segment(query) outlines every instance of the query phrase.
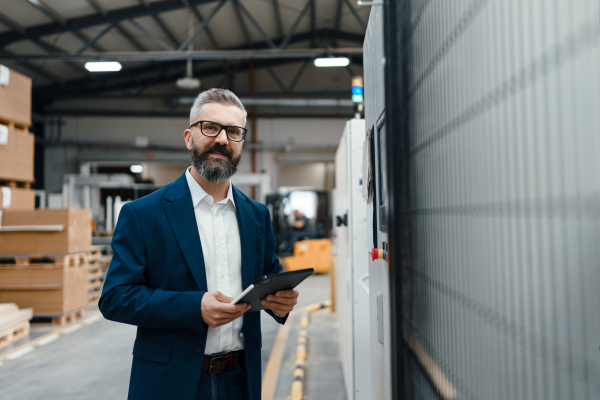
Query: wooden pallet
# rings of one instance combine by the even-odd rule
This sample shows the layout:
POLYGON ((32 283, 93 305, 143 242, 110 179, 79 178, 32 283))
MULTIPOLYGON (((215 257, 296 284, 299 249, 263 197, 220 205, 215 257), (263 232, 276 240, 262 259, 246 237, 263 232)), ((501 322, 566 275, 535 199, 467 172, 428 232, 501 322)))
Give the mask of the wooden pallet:
POLYGON ((99 298, 101 294, 104 280, 104 272, 99 261, 95 261, 89 265, 89 286, 88 290, 89 294, 88 300, 89 304, 95 304, 99 298))
POLYGON ((0 255, 0 268, 5 266, 16 267, 47 267, 51 268, 62 267, 76 267, 87 263, 90 256, 90 252, 81 252, 83 253, 61 254, 27 254, 5 255, 0 255))
POLYGON ((4 303, 0 305, 0 348, 5 347, 26 336, 29 335, 30 329, 29 321, 32 316, 32 309, 19 309, 15 303, 4 303))
POLYGON ((93 285, 97 285, 99 282, 103 280, 104 274, 102 270, 100 269, 93 273, 90 272, 89 277, 89 281, 91 286, 93 285))
POLYGON ((89 252, 89 257, 88 261, 91 262, 99 261, 103 256, 103 255, 101 250, 93 250, 89 252))
POLYGON ((4 187, 8 187, 12 189, 16 188, 20 188, 31 189, 31 182, 26 182, 14 180, 8 180, 0 179, 0 186, 4 187))
POLYGON ((82 307, 63 314, 33 314, 33 322, 49 322, 54 325, 62 325, 67 323, 76 321, 84 316, 85 311, 82 307))
POLYGON ((102 292, 102 285, 101 285, 91 288, 90 289, 89 297, 88 300, 88 304, 93 305, 97 304, 102 292))
POLYGON ((30 322, 24 322, 7 331, 6 331, 0 335, 0 349, 9 345, 12 343, 17 341, 29 335, 30 331, 30 322))
POLYGON ((0 124, 7 126, 10 129, 28 130, 29 129, 29 125, 27 125, 20 123, 4 118, 0 117, 0 124))
POLYGON ((103 271, 101 262, 99 261, 90 261, 88 264, 88 268, 90 275, 90 276, 99 272, 101 272, 103 271))

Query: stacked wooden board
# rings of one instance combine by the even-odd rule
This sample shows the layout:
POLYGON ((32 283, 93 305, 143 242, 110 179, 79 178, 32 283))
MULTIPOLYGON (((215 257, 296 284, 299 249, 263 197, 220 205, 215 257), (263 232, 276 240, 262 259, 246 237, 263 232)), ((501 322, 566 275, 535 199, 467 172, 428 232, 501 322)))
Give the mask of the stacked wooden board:
POLYGON ((17 305, 13 303, 7 304, 0 304, 0 349, 1 349, 28 335, 30 330, 30 321, 32 317, 32 309, 19 309, 17 305))
POLYGON ((34 135, 28 131, 31 124, 31 94, 32 84, 31 79, 27 77, 0 65, 0 210, 33 209, 35 201, 35 192, 29 187, 34 180, 34 135))
POLYGON ((91 209, 35 210, 35 195, 30 186, 34 179, 34 137, 28 130, 31 123, 31 79, 0 65, 0 303, 13 303, 22 308, 32 308, 34 318, 47 318, 56 323, 63 323, 83 314, 83 307, 88 303, 95 288, 91 288, 91 283, 97 281, 95 269, 90 266, 91 255, 91 209))
POLYGON ((82 307, 90 302, 90 280, 92 255, 91 250, 91 209, 63 209, 59 210, 4 211, 0 231, 0 302, 15 302, 21 307, 33 307, 34 318, 46 318, 55 323, 63 323, 83 314, 82 307))
POLYGON ((92 249, 88 264, 88 293, 88 300, 91 304, 97 302, 101 294, 102 289, 105 276, 103 265, 103 261, 104 257, 101 250, 96 249, 92 249))

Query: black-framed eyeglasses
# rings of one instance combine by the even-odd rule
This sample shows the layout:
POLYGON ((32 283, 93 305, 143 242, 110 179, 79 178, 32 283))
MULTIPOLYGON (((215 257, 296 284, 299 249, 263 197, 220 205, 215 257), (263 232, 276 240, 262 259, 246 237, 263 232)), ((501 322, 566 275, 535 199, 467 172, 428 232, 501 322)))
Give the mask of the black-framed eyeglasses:
POLYGON ((229 140, 235 142, 239 142, 243 140, 247 132, 246 128, 235 126, 227 126, 211 121, 198 121, 190 125, 190 129, 195 126, 199 124, 202 134, 208 137, 215 137, 219 135, 222 130, 225 130, 227 136, 229 140))

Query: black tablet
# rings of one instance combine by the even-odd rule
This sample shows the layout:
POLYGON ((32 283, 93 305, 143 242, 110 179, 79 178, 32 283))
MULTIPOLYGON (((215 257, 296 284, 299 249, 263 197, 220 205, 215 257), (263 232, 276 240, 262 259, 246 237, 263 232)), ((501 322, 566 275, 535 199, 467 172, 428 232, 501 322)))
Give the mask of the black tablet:
POLYGON ((269 295, 273 294, 281 290, 288 290, 293 289, 309 276, 315 272, 313 268, 267 275, 265 275, 259 278, 236 298, 230 304, 245 303, 252 305, 249 312, 258 311, 266 308, 260 302, 269 295))

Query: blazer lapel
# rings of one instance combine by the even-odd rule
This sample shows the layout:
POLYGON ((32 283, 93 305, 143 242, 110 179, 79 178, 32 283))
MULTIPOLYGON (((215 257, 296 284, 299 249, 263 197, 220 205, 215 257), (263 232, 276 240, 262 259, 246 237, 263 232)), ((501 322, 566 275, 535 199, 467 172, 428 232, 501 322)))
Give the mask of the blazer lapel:
POLYGON ((237 188, 233 187, 233 192, 236 209, 236 213, 240 236, 242 255, 242 278, 243 288, 245 289, 255 281, 255 271, 256 235, 256 223, 253 209, 246 198, 237 188))
POLYGON ((170 201, 164 207, 167 216, 180 248, 196 282, 201 291, 207 291, 207 283, 205 270, 205 266, 199 234, 191 196, 185 175, 185 173, 173 183, 165 196, 165 200, 170 201))

